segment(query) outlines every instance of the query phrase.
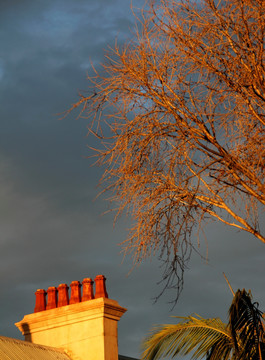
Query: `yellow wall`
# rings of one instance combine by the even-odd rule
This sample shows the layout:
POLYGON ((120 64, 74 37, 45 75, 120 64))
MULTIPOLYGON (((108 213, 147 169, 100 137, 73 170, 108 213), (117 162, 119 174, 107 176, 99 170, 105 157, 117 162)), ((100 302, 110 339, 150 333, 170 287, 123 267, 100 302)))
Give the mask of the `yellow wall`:
POLYGON ((70 355, 73 360, 118 360, 118 337, 117 322, 127 309, 121 307, 116 301, 104 297, 100 298, 35 313, 24 316, 23 320, 15 324, 25 337, 25 341, 30 341, 34 343, 51 346, 64 349, 70 355))

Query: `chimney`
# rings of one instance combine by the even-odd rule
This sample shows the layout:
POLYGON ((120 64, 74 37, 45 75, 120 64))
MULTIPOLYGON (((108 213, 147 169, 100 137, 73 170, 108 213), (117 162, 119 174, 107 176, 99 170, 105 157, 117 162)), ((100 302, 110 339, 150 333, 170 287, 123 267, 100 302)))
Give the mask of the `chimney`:
POLYGON ((58 287, 58 307, 61 307, 69 304, 69 296, 68 292, 69 286, 68 288, 67 284, 60 284, 58 287))
POLYGON ((43 288, 36 291, 36 305, 33 313, 25 316, 21 321, 15 324, 25 337, 25 340, 33 343, 55 347, 63 349, 74 360, 118 360, 118 328, 117 324, 122 315, 126 312, 126 309, 120 306, 117 301, 109 299, 108 296, 105 283, 106 279, 103 275, 98 275, 95 279, 95 299, 93 289, 93 281, 89 278, 85 278, 81 285, 79 281, 72 281, 70 302, 67 284, 61 284, 57 287, 49 287, 47 292, 48 294, 48 301, 46 306, 46 292, 43 288), (81 294, 81 287, 83 287, 83 294, 81 294))
POLYGON ((43 289, 38 289, 35 293, 36 297, 36 301, 34 311, 35 313, 41 311, 45 310, 46 308, 46 291, 43 289))
POLYGON ((48 300, 47 304, 46 309, 42 309, 45 310, 52 309, 57 307, 58 305, 57 295, 58 291, 56 287, 49 287, 47 291, 48 296, 48 300))
POLYGON ((94 299, 93 284, 94 283, 92 279, 90 278, 85 278, 82 282, 83 288, 82 301, 85 301, 94 299))
POLYGON ((71 290, 71 296, 69 304, 73 304, 81 302, 81 288, 80 290, 81 285, 79 281, 72 281, 71 286, 70 284, 71 290))
POLYGON ((95 294, 95 298, 103 297, 108 298, 108 293, 107 295, 106 287, 105 283, 106 279, 104 276, 105 275, 97 275, 95 279, 96 289, 95 294))

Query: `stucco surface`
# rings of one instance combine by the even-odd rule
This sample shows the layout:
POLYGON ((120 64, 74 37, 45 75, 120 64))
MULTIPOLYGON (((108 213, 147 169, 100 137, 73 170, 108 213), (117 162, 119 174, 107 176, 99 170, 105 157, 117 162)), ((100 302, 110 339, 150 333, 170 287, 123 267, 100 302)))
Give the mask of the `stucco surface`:
POLYGON ((107 298, 96 299, 31 314, 24 316, 23 320, 15 324, 23 334, 26 340, 34 343, 51 346, 63 349, 70 355, 72 359, 78 359, 83 360, 87 359, 94 360, 118 360, 118 329, 117 322, 126 310, 115 301, 107 298))

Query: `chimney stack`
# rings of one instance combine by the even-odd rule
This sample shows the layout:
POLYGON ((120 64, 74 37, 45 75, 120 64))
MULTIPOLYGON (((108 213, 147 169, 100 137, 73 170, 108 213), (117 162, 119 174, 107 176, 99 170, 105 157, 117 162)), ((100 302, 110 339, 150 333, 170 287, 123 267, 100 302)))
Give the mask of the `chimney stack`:
POLYGON ((117 301, 109 299, 105 283, 106 279, 102 274, 95 277, 95 298, 93 290, 93 280, 90 278, 85 278, 81 285, 79 281, 72 281, 70 286, 71 290, 70 302, 67 284, 60 284, 57 288, 52 286, 47 289, 48 301, 46 307, 46 292, 43 288, 36 291, 36 304, 34 309, 34 313, 27 315, 19 322, 15 324, 25 337, 25 340, 33 343, 55 347, 62 348, 74 359, 85 360, 118 360, 118 335, 117 324, 122 315, 126 312, 126 309, 120 306, 117 301), (58 302, 57 299, 57 290, 58 292, 58 302))

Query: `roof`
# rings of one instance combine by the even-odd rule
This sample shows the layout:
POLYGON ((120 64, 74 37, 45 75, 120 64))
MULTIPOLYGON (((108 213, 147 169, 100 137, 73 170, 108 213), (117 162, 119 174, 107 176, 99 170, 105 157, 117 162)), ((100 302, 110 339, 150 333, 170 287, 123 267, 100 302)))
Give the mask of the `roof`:
POLYGON ((138 359, 126 356, 122 355, 118 355, 118 359, 121 360, 138 360, 138 359))
MULTIPOLYGON (((63 350, 57 348, 36 344, 29 342, 3 336, 0 336, 0 359, 3 360, 37 360, 72 360, 63 350)), ((121 355, 118 355, 119 360, 139 360, 134 358, 121 355)))
POLYGON ((15 339, 2 336, 0 336, 0 360, 32 360, 36 359, 41 360, 68 360, 71 358, 62 350, 51 347, 35 344, 25 341, 15 339))

